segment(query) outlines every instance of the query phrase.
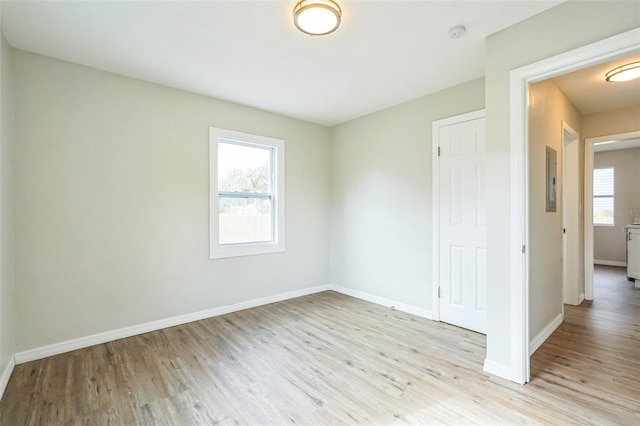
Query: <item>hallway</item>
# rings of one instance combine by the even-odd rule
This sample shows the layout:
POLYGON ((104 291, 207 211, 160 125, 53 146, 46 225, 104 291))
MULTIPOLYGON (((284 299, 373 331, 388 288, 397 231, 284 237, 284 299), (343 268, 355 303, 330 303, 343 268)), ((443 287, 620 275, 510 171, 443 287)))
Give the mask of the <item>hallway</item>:
POLYGON ((546 389, 559 397, 574 401, 576 413, 593 410, 608 410, 612 423, 623 424, 629 421, 629 414, 633 412, 640 422, 640 323, 640 290, 634 288, 633 282, 627 281, 625 268, 603 266, 596 266, 594 272, 594 301, 585 301, 579 306, 565 305, 565 321, 531 358, 531 387, 546 389), (582 394, 579 398, 574 397, 577 391, 582 394))

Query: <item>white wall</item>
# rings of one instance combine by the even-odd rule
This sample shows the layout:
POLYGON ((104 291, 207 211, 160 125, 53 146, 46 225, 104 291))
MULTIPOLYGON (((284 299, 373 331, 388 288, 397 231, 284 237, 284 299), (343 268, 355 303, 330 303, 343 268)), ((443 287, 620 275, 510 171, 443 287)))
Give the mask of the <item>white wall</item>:
POLYGON ((635 215, 640 216, 640 148, 600 152, 594 153, 594 168, 602 168, 615 167, 615 226, 594 226, 594 259, 602 261, 626 263, 626 236, 624 232, 624 227, 632 223, 635 215))
POLYGON ((606 38, 640 26, 640 2, 609 1, 591 2, 569 1, 488 37, 486 41, 486 83, 488 182, 489 189, 487 203, 493 207, 494 214, 488 217, 488 320, 487 353, 488 361, 507 367, 511 364, 511 339, 510 318, 511 310, 510 275, 511 271, 509 266, 511 230, 509 226, 511 215, 518 212, 511 212, 509 195, 510 115, 509 87, 511 70, 606 38))
MULTIPOLYGON (((532 340, 555 320, 562 313, 563 297, 563 209, 562 196, 565 190, 563 172, 563 120, 572 128, 579 131, 582 118, 580 114, 552 80, 546 80, 529 86, 529 187, 530 253, 530 286, 529 290, 530 316, 530 336, 532 340), (556 212, 546 212, 546 149, 547 145, 557 152, 557 178, 558 184, 557 193, 556 212)), ((577 193, 580 188, 572 188, 577 193)))
POLYGON ((15 75, 16 270, 18 327, 17 352, 110 330, 327 283, 330 186, 330 132, 328 128, 246 107, 131 79, 21 51, 14 51, 15 75), (284 139, 286 144, 286 253, 210 261, 208 257, 208 126, 214 126, 284 139))
POLYGON ((432 121, 484 108, 484 80, 479 79, 341 124, 333 128, 332 177, 332 226, 331 275, 332 283, 427 310, 432 310, 432 264, 432 224, 431 155, 432 121))
POLYGON ((14 247, 13 224, 13 160, 11 126, 12 113, 11 108, 12 88, 11 83, 10 50, 0 28, 0 187, 0 398, 3 391, 3 375, 10 364, 15 350, 15 332, 14 291, 14 247))

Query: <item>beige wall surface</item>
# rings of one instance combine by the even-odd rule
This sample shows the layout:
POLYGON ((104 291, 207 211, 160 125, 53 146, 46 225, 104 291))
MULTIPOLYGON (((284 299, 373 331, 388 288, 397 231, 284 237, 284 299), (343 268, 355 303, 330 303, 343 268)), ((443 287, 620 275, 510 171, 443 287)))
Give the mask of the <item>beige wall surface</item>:
POLYGON ((330 130, 325 127, 242 106, 135 80, 21 51, 14 51, 15 81, 16 264, 18 328, 18 352, 88 335, 328 283, 328 269, 330 178, 330 130), (209 260, 209 172, 208 137, 209 125, 286 140, 286 253, 209 260))
POLYGON ((0 184, 0 377, 8 365, 15 351, 15 333, 14 288, 15 277, 14 271, 13 197, 13 148, 11 130, 11 120, 12 116, 11 103, 12 97, 10 57, 10 49, 0 29, 0 184))
POLYGON ((428 310, 432 309, 432 197, 431 177, 432 121, 484 108, 484 85, 481 79, 467 83, 336 126, 333 130, 332 167, 332 250, 331 260, 332 282, 343 286, 428 310))
POLYGON ((563 211, 562 194, 565 189, 563 185, 563 121, 575 130, 580 131, 582 116, 551 79, 529 86, 529 217, 531 233, 529 242, 530 248, 530 286, 529 290, 530 316, 530 338, 533 339, 558 316, 562 314, 563 294, 563 211), (546 212, 546 146, 557 151, 557 178, 558 182, 556 212, 546 212))
POLYGON ((600 152, 594 153, 594 168, 603 168, 614 167, 615 214, 614 218, 615 222, 614 226, 594 226, 594 259, 603 261, 626 262, 626 236, 624 232, 624 227, 632 223, 635 216, 640 216, 640 148, 600 152))
POLYGON ((610 111, 602 113, 584 115, 583 120, 582 139, 599 137, 640 131, 640 104, 639 106, 610 111))
POLYGON ((510 317, 511 313, 510 270, 509 266, 511 230, 509 226, 512 213, 510 207, 510 144, 510 72, 515 69, 595 42, 633 29, 640 26, 640 3, 628 1, 595 1, 591 2, 569 1, 488 37, 486 41, 486 69, 485 75, 486 87, 488 172, 487 179, 489 188, 487 202, 495 213, 488 218, 488 316, 487 357, 489 361, 505 366, 511 366, 511 336, 510 317))

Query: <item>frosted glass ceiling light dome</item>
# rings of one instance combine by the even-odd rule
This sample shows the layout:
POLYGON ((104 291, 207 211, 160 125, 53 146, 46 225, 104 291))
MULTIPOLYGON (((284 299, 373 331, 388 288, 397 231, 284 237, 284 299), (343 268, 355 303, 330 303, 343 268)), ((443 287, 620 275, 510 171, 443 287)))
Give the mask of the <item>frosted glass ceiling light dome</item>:
POLYGON ((634 62, 628 64, 617 67, 608 72, 605 76, 607 82, 620 82, 632 80, 640 77, 640 62, 634 62))
POLYGON ((332 33, 339 27, 341 20, 341 9, 333 0, 302 0, 294 7, 294 23, 299 30, 310 35, 324 35, 332 33))

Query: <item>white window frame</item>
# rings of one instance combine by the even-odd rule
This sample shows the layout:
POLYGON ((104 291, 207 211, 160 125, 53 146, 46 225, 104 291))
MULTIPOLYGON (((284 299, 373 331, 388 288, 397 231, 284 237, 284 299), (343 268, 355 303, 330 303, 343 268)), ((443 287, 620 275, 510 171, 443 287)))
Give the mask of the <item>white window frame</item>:
MULTIPOLYGON (((615 205, 615 167, 611 166, 612 167, 598 167, 593 169, 593 174, 595 174, 596 170, 604 170, 608 169, 612 170, 612 193, 605 195, 595 195, 595 189, 593 191, 592 198, 592 206, 596 198, 611 198, 613 202, 613 223, 606 223, 596 222, 594 216, 593 221, 593 225, 601 227, 614 227, 616 222, 615 205)), ((593 183, 594 189, 595 187, 595 176, 593 178, 593 183)), ((595 205, 592 210, 592 216, 595 211, 595 205)))
POLYGON ((214 259, 275 253, 285 251, 285 191, 284 185, 285 179, 285 145, 284 140, 263 136, 244 133, 220 128, 209 127, 210 181, 209 193, 210 211, 209 215, 210 225, 210 259, 214 259), (219 200, 220 194, 218 188, 218 145, 220 141, 228 143, 229 142, 247 146, 266 147, 272 150, 273 198, 272 209, 272 241, 229 244, 219 244, 219 200))

